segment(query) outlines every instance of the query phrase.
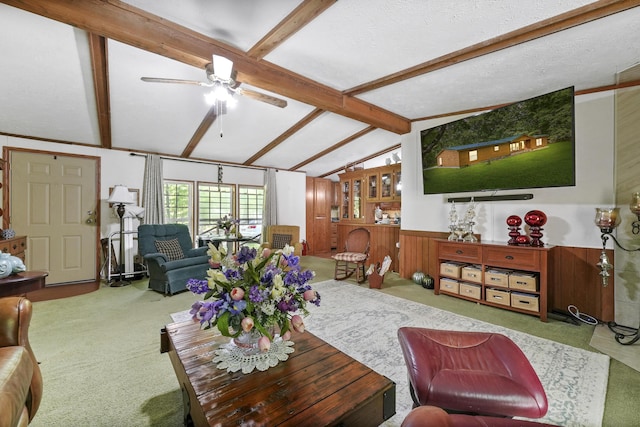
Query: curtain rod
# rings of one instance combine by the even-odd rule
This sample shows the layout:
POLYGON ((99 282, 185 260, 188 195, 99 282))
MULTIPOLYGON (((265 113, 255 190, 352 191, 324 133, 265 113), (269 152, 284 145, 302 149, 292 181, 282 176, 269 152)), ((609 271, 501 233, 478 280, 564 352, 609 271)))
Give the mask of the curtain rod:
MULTIPOLYGON (((177 161, 181 161, 195 163, 214 165, 219 165, 231 167, 262 170, 264 171, 269 169, 265 167, 253 166, 249 166, 230 163, 201 160, 188 159, 171 157, 161 155, 160 158, 163 159, 177 161)), ((149 154, 143 154, 131 152, 129 156, 136 156, 147 157, 149 154)))

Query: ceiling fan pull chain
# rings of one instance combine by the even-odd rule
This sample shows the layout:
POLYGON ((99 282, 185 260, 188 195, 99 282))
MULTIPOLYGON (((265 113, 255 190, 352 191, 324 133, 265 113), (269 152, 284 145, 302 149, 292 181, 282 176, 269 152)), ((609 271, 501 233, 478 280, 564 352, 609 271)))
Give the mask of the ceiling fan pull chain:
POLYGON ((217 107, 218 113, 218 120, 220 136, 221 138, 223 137, 222 122, 222 115, 223 117, 222 110, 222 100, 218 99, 217 101, 218 105, 217 107))

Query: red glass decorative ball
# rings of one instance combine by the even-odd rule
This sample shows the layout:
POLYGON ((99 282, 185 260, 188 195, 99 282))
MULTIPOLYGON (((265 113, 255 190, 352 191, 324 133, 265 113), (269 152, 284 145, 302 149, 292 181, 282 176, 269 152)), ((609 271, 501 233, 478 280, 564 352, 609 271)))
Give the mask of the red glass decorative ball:
POLYGON ((528 212, 524 215, 524 220, 529 226, 540 227, 546 224, 547 220, 547 216, 542 211, 538 210, 532 210, 528 212))
POLYGON ((516 227, 520 226, 522 224, 522 220, 519 216, 515 215, 510 215, 506 220, 507 225, 511 226, 516 227))
POLYGON ((515 238, 516 244, 521 245, 528 245, 530 244, 530 240, 529 236, 525 235, 520 235, 515 238))

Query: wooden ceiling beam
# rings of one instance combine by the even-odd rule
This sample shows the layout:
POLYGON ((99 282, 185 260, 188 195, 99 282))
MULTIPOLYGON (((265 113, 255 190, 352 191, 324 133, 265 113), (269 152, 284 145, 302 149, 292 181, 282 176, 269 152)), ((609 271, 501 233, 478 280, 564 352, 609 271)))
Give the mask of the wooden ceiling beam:
POLYGON ((318 16, 338 0, 305 0, 297 7, 275 27, 270 31, 247 52, 248 56, 258 60, 262 59, 282 43, 318 16))
MULTIPOLYGON (((384 149, 372 154, 353 162, 350 162, 351 165, 356 165, 375 158, 393 151, 401 148, 401 144, 397 144, 393 146, 384 149)), ((321 178, 324 178, 334 174, 345 170, 344 166, 330 171, 318 176, 321 178)))
POLYGON ((345 94, 354 96, 454 65, 543 37, 632 8, 640 6, 640 0, 600 0, 544 20, 535 23, 467 47, 406 69, 363 84, 347 90, 345 94))
POLYGON ((194 133, 192 137, 187 145, 179 157, 186 158, 190 157, 192 153, 212 125, 218 117, 217 111, 217 107, 214 103, 210 108, 194 133))
POLYGON ((326 149, 322 151, 300 163, 290 168, 289 171, 295 171, 308 164, 332 152, 365 135, 371 132, 377 128, 370 126, 350 136, 326 149))
POLYGON ((100 144, 102 148, 108 149, 112 148, 110 101, 106 38, 89 32, 89 43, 95 96, 99 131, 100 135, 100 144))
POLYGON ((243 165, 252 165, 257 160, 278 146, 295 133, 324 113, 324 111, 320 109, 316 109, 310 113, 287 130, 244 162, 243 165))
POLYGON ((212 54, 219 54, 233 61, 238 81, 246 83, 319 108, 399 134, 409 133, 411 126, 408 119, 314 81, 265 61, 259 61, 233 47, 120 1, 110 0, 77 1, 73 0, 0 0, 5 4, 62 22, 111 39, 200 68, 211 61, 212 54))

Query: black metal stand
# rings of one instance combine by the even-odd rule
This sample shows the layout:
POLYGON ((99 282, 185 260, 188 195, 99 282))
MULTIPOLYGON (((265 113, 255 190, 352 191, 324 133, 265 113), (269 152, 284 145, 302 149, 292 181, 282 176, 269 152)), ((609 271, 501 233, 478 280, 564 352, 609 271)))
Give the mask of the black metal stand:
POLYGON ((125 272, 124 261, 124 228, 124 223, 125 205, 121 203, 117 205, 117 213, 120 219, 120 233, 118 269, 119 273, 120 273, 117 281, 111 283, 110 286, 113 287, 120 287, 130 285, 131 282, 127 280, 123 277, 125 272))
POLYGON ((615 339, 619 344, 626 345, 631 345, 637 342, 640 338, 640 328, 637 329, 617 324, 611 320, 607 325, 611 331, 615 334, 615 339), (624 341, 628 339, 630 341, 624 341))
MULTIPOLYGON (((631 345, 640 340, 640 324, 637 329, 625 326, 619 325, 612 321, 607 324, 609 328, 615 335, 615 339, 619 344, 626 345, 631 345), (629 333, 624 333, 620 330, 623 330, 629 333)), ((606 243, 609 237, 610 237, 619 248, 627 252, 633 252, 640 251, 640 248, 630 249, 623 247, 612 234, 613 228, 601 228, 601 238, 603 245, 603 254, 606 247, 606 243)), ((606 270, 612 267, 608 267, 599 262, 598 267, 599 265, 605 274, 606 270)), ((603 275, 603 281, 608 275, 608 274, 603 275)))

